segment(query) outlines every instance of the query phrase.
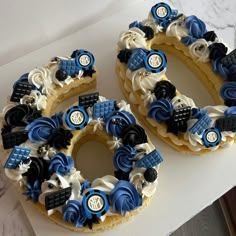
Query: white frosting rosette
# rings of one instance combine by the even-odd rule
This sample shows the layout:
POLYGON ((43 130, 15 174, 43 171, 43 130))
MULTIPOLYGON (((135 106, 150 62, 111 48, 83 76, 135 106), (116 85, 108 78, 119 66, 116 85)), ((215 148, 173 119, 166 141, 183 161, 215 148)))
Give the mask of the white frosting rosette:
POLYGON ((29 83, 33 84, 38 89, 40 89, 42 86, 42 92, 47 95, 52 95, 54 92, 54 87, 55 87, 52 81, 51 72, 48 68, 44 67, 40 67, 33 69, 29 74, 28 79, 29 83))

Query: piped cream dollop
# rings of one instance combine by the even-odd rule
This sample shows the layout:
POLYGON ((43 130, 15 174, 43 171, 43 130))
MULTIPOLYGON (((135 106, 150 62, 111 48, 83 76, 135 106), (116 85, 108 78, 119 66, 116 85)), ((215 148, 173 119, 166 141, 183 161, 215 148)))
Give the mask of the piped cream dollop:
POLYGON ((118 44, 121 49, 127 48, 128 49, 143 48, 145 49, 147 45, 145 37, 145 33, 141 30, 138 28, 135 27, 130 29, 129 30, 124 32, 120 35, 118 44))
POLYGON ((29 73, 28 78, 29 83, 35 85, 37 89, 42 88, 42 93, 47 94, 45 95, 50 95, 54 94, 54 90, 55 86, 52 80, 51 72, 50 69, 49 69, 45 67, 39 67, 34 69, 29 73))
POLYGON ((171 23, 170 24, 167 28, 166 31, 166 35, 169 36, 178 38, 180 40, 184 37, 188 36, 188 31, 183 20, 181 19, 177 19, 179 20, 176 20, 171 23))
POLYGON ((199 39, 193 43, 189 46, 189 51, 192 57, 198 61, 204 63, 209 62, 209 52, 210 54, 209 47, 208 49, 209 43, 204 39, 199 39))
POLYGON ((30 94, 31 95, 26 95, 21 98, 20 101, 21 104, 26 104, 26 105, 30 104, 31 106, 35 106, 37 110, 42 110, 46 109, 47 105, 47 98, 46 96, 41 94, 40 92, 36 90, 32 90, 30 94))
POLYGON ((148 90, 152 90, 154 88, 157 81, 161 80, 162 76, 165 74, 166 70, 165 68, 161 73, 153 73, 147 72, 145 68, 142 68, 132 72, 128 70, 127 71, 127 76, 131 81, 133 90, 136 91, 141 90, 141 91, 144 95, 148 90))

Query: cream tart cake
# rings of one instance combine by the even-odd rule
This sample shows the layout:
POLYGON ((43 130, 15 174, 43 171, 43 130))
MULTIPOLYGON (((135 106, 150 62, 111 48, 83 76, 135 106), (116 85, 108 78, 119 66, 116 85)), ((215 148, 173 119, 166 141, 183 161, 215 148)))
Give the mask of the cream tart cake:
POLYGON ((93 54, 82 49, 74 51, 70 57, 56 57, 45 65, 36 68, 20 77, 13 86, 13 91, 7 105, 3 110, 2 144, 7 158, 4 165, 6 175, 19 186, 22 193, 35 206, 34 210, 38 210, 57 224, 74 231, 83 232, 96 232, 110 229, 133 218, 140 211, 147 206, 151 198, 155 194, 158 182, 158 171, 160 164, 163 160, 161 154, 155 148, 147 136, 143 128, 139 125, 128 104, 124 101, 117 102, 113 99, 109 100, 97 93, 83 93, 96 86, 96 74, 93 54), (99 142, 110 148, 111 160, 114 166, 114 175, 106 175, 90 181, 85 178, 75 163, 76 154, 81 145, 91 140, 99 142), (55 108, 64 100, 78 94, 78 101, 74 104, 59 112, 55 112, 55 108))
POLYGON ((150 11, 148 18, 140 22, 135 21, 129 25, 129 29, 121 33, 118 42, 118 54, 116 64, 116 69, 121 89, 124 95, 131 105, 133 111, 142 123, 156 136, 177 150, 185 153, 204 154, 230 146, 235 143, 236 121, 236 51, 232 51, 219 39, 214 31, 208 31, 204 22, 194 15, 188 16, 178 13, 178 11, 173 9, 166 3, 160 2, 153 6, 150 11), (167 78, 166 74, 167 66, 167 59, 165 52, 173 55, 180 60, 190 68, 207 89, 217 105, 211 106, 200 107, 190 98, 181 93, 174 85, 174 78, 167 78))

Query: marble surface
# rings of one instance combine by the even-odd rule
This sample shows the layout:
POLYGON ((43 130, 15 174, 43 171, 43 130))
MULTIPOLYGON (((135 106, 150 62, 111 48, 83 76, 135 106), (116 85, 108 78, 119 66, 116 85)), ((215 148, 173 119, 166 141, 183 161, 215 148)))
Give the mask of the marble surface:
MULTIPOLYGON (((14 60, 55 40, 80 29, 89 24, 93 24, 98 21, 124 8, 127 1, 122 1, 108 0, 103 2, 104 6, 99 5, 101 1, 86 0, 87 5, 94 9, 88 13, 81 13, 81 3, 78 1, 74 1, 73 5, 66 5, 67 1, 42 1, 40 6, 36 5, 36 1, 25 0, 21 0, 21 4, 14 1, 1 0, 0 17, 0 26, 2 31, 0 39, 0 65, 4 65, 7 69, 7 64, 14 60), (77 13, 81 16, 80 20, 77 19, 77 13), (59 16, 63 16, 59 21, 59 16), (55 14, 51 13, 55 10, 55 14)), ((210 29, 216 30, 217 34, 224 38, 231 48, 235 48, 236 44, 236 18, 235 14, 236 8, 236 2, 231 0, 219 1, 215 0, 207 1, 202 0, 196 1, 189 1, 179 0, 174 2, 175 7, 189 15, 194 13, 205 21, 210 29)), ((2 223, 0 225, 0 234, 4 236, 7 235, 34 235, 32 228, 18 200, 13 188, 4 175, 2 167, 0 169, 0 219, 2 223)), ((5 89, 10 90, 9 84, 5 83, 0 89, 0 94, 6 94, 5 89)), ((137 4, 143 1, 134 0, 129 2, 129 6, 132 12, 132 4, 137 4)), ((0 109, 4 106, 5 100, 1 98, 0 105, 0 109)), ((157 1, 149 0, 148 3, 151 7, 157 1)), ((186 216, 185 221, 198 212, 194 211, 192 215, 186 216)), ((163 190, 165 187, 165 175, 163 175, 163 190)), ((177 225, 174 225, 170 222, 172 229, 176 229, 177 225)), ((0 74, 4 75, 3 80, 7 81, 6 74, 0 74)), ((164 147, 163 151, 168 153, 168 148, 164 147)), ((211 161, 208 161, 209 169, 212 165, 211 161)), ((206 206, 201 206, 198 211, 202 210, 206 206)), ((197 182, 196 177, 194 184, 202 184, 197 182)), ((170 155, 176 154, 171 150, 170 155)), ((230 155, 229 150, 224 154, 230 155)), ((186 170, 186 174, 190 174, 190 171, 186 170)), ((212 198, 217 196, 212 193, 212 198)), ((171 161, 167 159, 167 165, 171 161)), ((218 169, 218 166, 211 167, 218 169)), ((224 178, 225 173, 221 173, 224 178)), ((197 162, 194 159, 193 164, 197 162)), ((213 170, 209 170, 209 174, 213 170)), ((15 79, 11 78, 12 82, 15 79)), ((189 163, 189 160, 184 161, 189 163)), ((169 171, 174 171, 174 168, 169 171)), ((213 188, 214 186, 208 186, 213 188)), ((183 212, 187 210, 183 209, 183 212)))

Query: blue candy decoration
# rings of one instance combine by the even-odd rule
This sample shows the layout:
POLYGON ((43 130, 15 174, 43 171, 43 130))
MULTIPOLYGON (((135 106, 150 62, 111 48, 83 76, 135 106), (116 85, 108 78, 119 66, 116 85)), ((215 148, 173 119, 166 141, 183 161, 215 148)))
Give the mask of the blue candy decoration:
POLYGON ((168 4, 162 2, 155 5, 151 8, 151 12, 153 17, 157 23, 161 26, 165 28, 167 28, 167 27, 176 16, 177 16, 178 12, 177 10, 172 10, 168 4))
POLYGON ((207 31, 206 26, 204 22, 195 16, 193 15, 188 17, 187 16, 185 23, 186 27, 188 30, 188 36, 183 38, 182 41, 186 46, 190 45, 198 39, 203 38, 203 36, 207 31))
POLYGON ((147 154, 141 159, 137 161, 136 161, 135 165, 140 168, 151 168, 158 165, 159 164, 163 161, 163 159, 160 153, 156 149, 151 152, 147 154))
POLYGON ((126 146, 121 146, 120 148, 116 149, 116 150, 113 157, 113 162, 116 169, 121 170, 124 172, 129 172, 132 170, 133 166, 133 158, 136 154, 137 153, 135 149, 132 147, 128 145, 124 145, 126 146))
POLYGON ((224 113, 225 117, 227 117, 236 116, 236 106, 231 106, 233 107, 229 107, 227 110, 226 109, 224 113))
POLYGON ((111 113, 115 108, 114 109, 115 105, 115 101, 113 100, 109 100, 107 101, 106 101, 94 103, 93 108, 93 118, 96 119, 100 117, 102 118, 109 113, 111 113))
POLYGON ((64 221, 69 222, 75 225, 77 228, 82 227, 86 220, 85 212, 84 211, 82 206, 80 202, 76 200, 69 200, 65 206, 63 208, 63 217, 64 221))
POLYGON ((206 110, 198 108, 192 108, 192 117, 195 119, 199 119, 204 116, 207 112, 206 110))
POLYGON ((174 109, 172 104, 167 100, 163 98, 160 99, 150 104, 149 110, 148 113, 148 117, 149 117, 159 122, 167 120, 171 118, 171 113, 172 115, 173 109, 174 109))
POLYGON ((230 100, 236 100, 236 82, 228 82, 224 83, 220 90, 220 93, 221 97, 225 100, 223 101, 230 100))
POLYGON ((158 50, 149 50, 151 51, 147 52, 144 58, 144 65, 147 71, 153 73, 159 73, 164 70, 167 66, 167 59, 165 55, 162 51, 158 50))
POLYGON ((148 51, 140 48, 138 48, 133 50, 131 55, 128 61, 127 66, 131 71, 134 71, 139 69, 143 67, 144 67, 144 57, 146 56, 147 52, 148 51))
POLYGON ((92 68, 94 64, 94 57, 92 53, 88 51, 82 49, 78 50, 75 54, 75 62, 78 67, 84 70, 87 70, 92 69, 92 68))
POLYGON ((129 212, 136 209, 137 208, 142 205, 142 198, 139 194, 136 189, 130 182, 122 180, 120 180, 116 185, 114 189, 110 192, 110 197, 112 205, 113 211, 116 212, 120 213, 121 215, 125 215, 126 212, 129 212))
POLYGON ((109 202, 108 197, 105 192, 95 189, 90 189, 83 197, 82 201, 83 209, 84 207, 86 217, 90 219, 94 217, 98 219, 99 218, 104 215, 108 212, 110 205, 109 207, 109 202))
POLYGON ((39 196, 41 193, 41 185, 39 181, 40 180, 36 180, 32 185, 29 183, 28 182, 26 186, 27 188, 26 192, 25 192, 22 194, 27 196, 27 198, 26 200, 30 200, 31 199, 36 203, 38 200, 39 196))
POLYGON ((74 59, 61 59, 60 62, 59 66, 60 70, 65 71, 67 75, 72 76, 70 77, 75 77, 80 72, 81 68, 82 67, 78 67, 74 59))
POLYGON ((56 173, 62 176, 63 176, 69 173, 74 166, 74 161, 72 157, 68 156, 67 156, 63 153, 57 153, 50 161, 49 168, 49 172, 54 173, 56 173))
POLYGON ((202 133, 210 124, 212 120, 211 119, 208 115, 207 113, 200 118, 199 119, 189 130, 189 132, 193 133, 193 134, 197 133, 198 135, 202 134, 202 133))
POLYGON ((104 120, 107 134, 112 135, 117 137, 121 137, 120 136, 124 127, 128 125, 135 124, 136 124, 136 122, 135 118, 131 113, 124 111, 115 111, 111 113, 110 113, 106 116, 105 116, 104 120))
POLYGON ((29 155, 32 149, 18 146, 15 146, 12 151, 7 160, 4 166, 4 168, 12 169, 16 169, 19 165, 22 162, 27 159, 28 159, 29 155))
POLYGON ((87 125, 89 121, 89 117, 87 113, 84 108, 85 107, 79 106, 71 106, 64 114, 64 118, 63 116, 64 123, 67 128, 71 130, 79 130, 83 129, 87 125))
POLYGON ((204 144, 207 148, 211 147, 215 147, 216 146, 220 144, 218 143, 220 143, 222 139, 221 132, 220 133, 219 129, 215 128, 210 128, 206 129, 203 133, 202 138, 204 144))
POLYGON ((26 130, 28 130, 28 137, 32 142, 36 143, 43 144, 47 142, 54 129, 58 129, 60 126, 60 121, 59 123, 58 119, 54 119, 46 117, 43 117, 36 119, 26 127, 26 130))

